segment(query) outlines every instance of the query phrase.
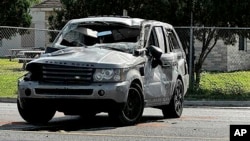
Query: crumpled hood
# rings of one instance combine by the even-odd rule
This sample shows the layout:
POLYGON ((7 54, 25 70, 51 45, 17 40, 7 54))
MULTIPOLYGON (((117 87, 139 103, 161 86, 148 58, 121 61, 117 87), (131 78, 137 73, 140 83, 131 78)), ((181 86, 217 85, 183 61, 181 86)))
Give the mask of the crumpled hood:
POLYGON ((33 63, 52 64, 60 65, 77 66, 81 66, 88 67, 88 66, 96 68, 125 68, 133 66, 137 64, 139 64, 145 61, 146 60, 142 57, 138 57, 134 56, 131 54, 118 51, 114 51, 114 50, 96 47, 91 48, 77 47, 70 47, 72 48, 63 49, 52 53, 46 54, 45 54, 41 57, 30 62, 27 66, 33 64, 33 63))

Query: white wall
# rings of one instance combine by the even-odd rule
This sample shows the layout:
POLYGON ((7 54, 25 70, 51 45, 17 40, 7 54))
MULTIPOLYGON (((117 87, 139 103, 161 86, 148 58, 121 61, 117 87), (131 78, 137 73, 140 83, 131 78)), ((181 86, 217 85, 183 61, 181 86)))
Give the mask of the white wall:
MULTIPOLYGON (((227 71, 228 64, 227 63, 227 57, 228 53, 227 51, 227 47, 222 40, 218 40, 216 45, 209 54, 205 60, 203 64, 202 69, 208 71, 227 71)), ((196 58, 195 63, 198 60, 202 49, 202 43, 197 40, 196 40, 194 45, 195 49, 195 60, 196 58)))
MULTIPOLYGON (((46 12, 36 11, 31 10, 32 20, 33 25, 34 23, 34 28, 39 29, 46 29, 45 13, 46 12)), ((35 47, 45 47, 46 40, 45 36, 45 32, 37 30, 35 32, 35 47)))

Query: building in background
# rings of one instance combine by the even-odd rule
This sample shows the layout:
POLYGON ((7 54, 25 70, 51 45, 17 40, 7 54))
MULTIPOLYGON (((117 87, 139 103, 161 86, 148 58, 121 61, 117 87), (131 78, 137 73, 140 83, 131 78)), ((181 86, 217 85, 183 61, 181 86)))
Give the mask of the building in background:
POLYGON ((62 5, 60 2, 60 0, 45 0, 40 3, 40 4, 35 5, 31 8, 32 22, 33 25, 35 27, 33 28, 46 29, 49 27, 48 20, 49 16, 53 14, 54 14, 54 9, 58 9, 57 10, 61 9, 62 5))
MULTIPOLYGON (((209 54, 206 59, 203 65, 202 70, 205 71, 219 71, 226 72, 242 70, 250 70, 250 60, 249 62, 250 56, 250 40, 246 38, 244 38, 244 42, 242 42, 242 40, 238 35, 237 40, 237 42, 233 45, 225 45, 223 41, 222 40, 218 40, 217 44, 209 54)), ((201 50, 202 43, 198 41, 195 41, 194 48, 195 46, 195 58, 198 59, 200 54, 201 50)))

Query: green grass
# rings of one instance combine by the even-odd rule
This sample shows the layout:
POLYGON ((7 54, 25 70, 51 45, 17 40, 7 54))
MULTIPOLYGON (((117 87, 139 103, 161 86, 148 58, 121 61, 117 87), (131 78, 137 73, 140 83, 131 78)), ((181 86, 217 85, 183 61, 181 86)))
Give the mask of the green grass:
POLYGON ((250 100, 250 71, 239 71, 237 72, 231 72, 223 73, 215 72, 211 73, 207 72, 202 73, 201 78, 200 88, 197 90, 193 91, 189 91, 188 95, 187 96, 188 99, 196 99, 217 100, 250 100))
MULTIPOLYGON (((250 71, 241 71, 237 72, 223 73, 216 72, 212 73, 206 72, 202 73, 201 81, 201 85, 200 89, 193 91, 188 91, 190 92, 186 95, 186 99, 197 100, 203 100, 201 99, 210 100, 250 100, 250 71)), ((10 61, 7 59, 1 59, 0 57, 0 97, 9 98, 15 98, 17 95, 17 80, 26 73, 22 68, 22 63, 18 63, 17 61, 10 61)))
POLYGON ((18 78, 24 75, 26 71, 22 70, 22 63, 18 63, 18 62, 14 60, 15 61, 10 61, 7 59, 0 59, 0 97, 11 98, 15 98, 17 95, 17 82, 18 78))

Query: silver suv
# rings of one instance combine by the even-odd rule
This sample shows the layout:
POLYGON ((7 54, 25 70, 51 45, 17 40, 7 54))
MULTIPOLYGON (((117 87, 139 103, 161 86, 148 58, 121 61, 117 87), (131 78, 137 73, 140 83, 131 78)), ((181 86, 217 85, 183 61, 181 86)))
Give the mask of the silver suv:
POLYGON ((91 17, 89 18, 75 19, 68 22, 56 38, 52 46, 46 48, 46 53, 38 59, 34 60, 27 64, 26 69, 28 73, 18 80, 18 96, 17 103, 19 112, 23 119, 32 124, 45 123, 52 119, 56 111, 62 112, 66 115, 79 115, 83 117, 92 117, 101 112, 107 112, 111 118, 124 125, 131 125, 137 123, 142 116, 144 107, 152 107, 161 109, 163 113, 164 117, 180 117, 183 110, 184 95, 186 94, 188 86, 188 74, 187 63, 183 49, 179 39, 173 27, 166 23, 135 18, 111 17, 91 17))

